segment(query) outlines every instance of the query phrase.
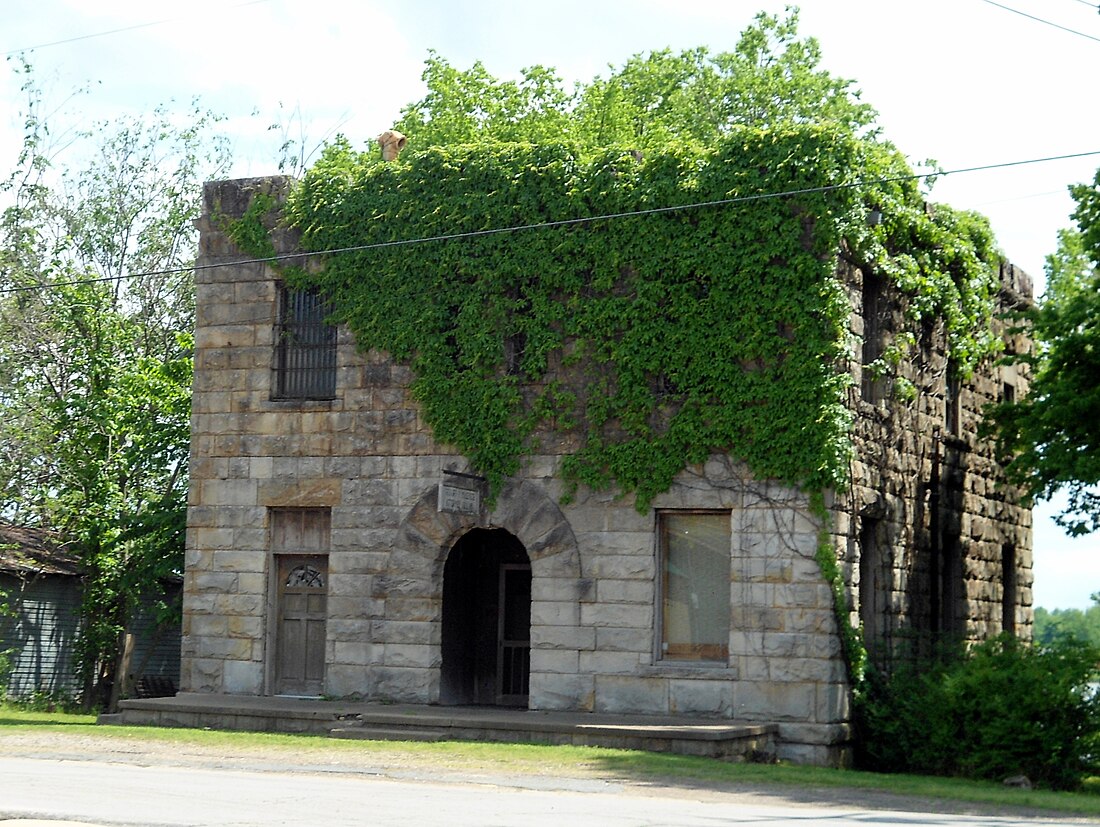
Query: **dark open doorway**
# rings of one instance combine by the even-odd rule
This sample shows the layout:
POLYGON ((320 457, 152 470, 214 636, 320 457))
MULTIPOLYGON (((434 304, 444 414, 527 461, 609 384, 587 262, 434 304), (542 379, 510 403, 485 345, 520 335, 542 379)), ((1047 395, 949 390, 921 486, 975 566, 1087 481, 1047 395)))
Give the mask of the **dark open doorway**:
POLYGON ((444 567, 442 621, 442 662, 440 702, 444 704, 475 704, 527 706, 529 692, 531 569, 525 549, 516 537, 503 529, 474 529, 463 536, 451 549, 444 567))

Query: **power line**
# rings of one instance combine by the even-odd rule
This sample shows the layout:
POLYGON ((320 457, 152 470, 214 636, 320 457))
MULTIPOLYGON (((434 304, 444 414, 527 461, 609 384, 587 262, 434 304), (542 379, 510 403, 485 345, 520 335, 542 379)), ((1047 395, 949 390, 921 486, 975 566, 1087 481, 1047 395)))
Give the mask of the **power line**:
MULTIPOLYGON (((1100 43, 1100 38, 1074 29, 1069 28, 1053 22, 1007 6, 993 0, 983 0, 981 1, 996 7, 1019 15, 1037 22, 1045 24, 1069 33, 1075 34, 1100 43)), ((1085 5, 1092 5, 1090 2, 1085 5)))
MULTIPOLYGON (((155 26, 184 19, 185 15, 176 16, 106 31, 77 36, 61 40, 15 49, 2 53, 7 57, 24 52, 96 38, 155 26)), ((237 8, 264 3, 271 2, 271 0, 249 0, 235 4, 232 8, 237 8)))
POLYGON ((311 257, 447 241, 459 240, 533 230, 547 229, 697 209, 710 208, 794 196, 857 189, 883 184, 939 177, 1100 155, 1100 150, 921 173, 913 173, 876 179, 774 192, 759 193, 716 200, 536 223, 391 241, 305 252, 279 254, 275 256, 146 271, 128 274, 17 287, 0 288, 0 294, 20 293, 43 289, 120 281, 127 279, 160 276, 203 271, 220 268, 291 261, 311 257))

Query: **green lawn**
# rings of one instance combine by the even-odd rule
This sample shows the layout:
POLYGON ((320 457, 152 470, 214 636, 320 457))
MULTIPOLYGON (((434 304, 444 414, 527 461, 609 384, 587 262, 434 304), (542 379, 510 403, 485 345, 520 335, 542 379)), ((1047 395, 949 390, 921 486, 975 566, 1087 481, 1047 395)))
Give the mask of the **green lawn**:
POLYGON ((796 789, 801 796, 811 796, 816 789, 832 801, 844 790, 852 790, 851 803, 861 802, 869 792, 940 801, 948 809, 976 805, 992 808, 1031 808, 1100 818, 1100 779, 1095 779, 1078 793, 1008 789, 997 783, 908 775, 889 775, 866 772, 786 765, 732 764, 709 759, 625 750, 585 747, 449 742, 346 741, 314 736, 141 727, 95 726, 93 715, 32 711, 0 705, 0 739, 24 733, 61 733, 103 739, 105 744, 124 739, 148 742, 151 748, 171 744, 219 755, 226 754, 278 758, 324 758, 326 762, 365 762, 375 767, 422 766, 448 772, 599 778, 690 786, 704 784, 712 788, 761 788, 782 794, 796 789))

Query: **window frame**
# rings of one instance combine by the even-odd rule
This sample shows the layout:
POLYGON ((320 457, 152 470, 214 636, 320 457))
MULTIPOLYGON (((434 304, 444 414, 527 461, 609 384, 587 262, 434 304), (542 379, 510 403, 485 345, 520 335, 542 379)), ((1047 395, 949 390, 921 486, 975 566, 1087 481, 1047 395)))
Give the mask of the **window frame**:
POLYGON ((331 313, 328 303, 320 290, 295 288, 280 283, 278 293, 273 347, 271 399, 281 401, 326 401, 336 399, 337 327, 324 320, 331 313))
POLYGON ((655 616, 656 620, 656 660, 666 665, 689 666, 728 666, 729 662, 732 600, 732 580, 731 576, 733 531, 731 509, 666 509, 656 511, 656 530, 657 580, 655 616), (727 548, 724 582, 726 586, 719 608, 724 609, 720 624, 724 631, 723 643, 669 641, 669 633, 673 625, 669 616, 672 605, 670 598, 674 590, 670 582, 671 524, 674 519, 691 516, 712 517, 723 517, 726 522, 725 533, 727 548))

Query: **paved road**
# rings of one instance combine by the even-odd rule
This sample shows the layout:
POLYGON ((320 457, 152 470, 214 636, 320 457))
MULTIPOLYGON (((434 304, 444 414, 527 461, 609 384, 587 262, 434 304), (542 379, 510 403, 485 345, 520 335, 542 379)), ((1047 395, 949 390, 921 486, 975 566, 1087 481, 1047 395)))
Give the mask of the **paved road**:
MULTIPOLYGON (((330 774, 232 770, 0 756, 0 827, 20 827, 30 822, 75 821, 89 825, 169 827, 254 827, 329 827, 394 825, 398 827, 516 825, 527 827, 648 827, 655 824, 688 827, 746 824, 788 827, 822 824, 832 827, 924 825, 1014 827, 1076 823, 1018 818, 938 815, 792 803, 749 795, 661 791, 647 794, 604 782, 575 782, 573 790, 393 779, 363 774, 330 774)), ((560 779, 546 782, 549 786, 571 783, 560 779)))

